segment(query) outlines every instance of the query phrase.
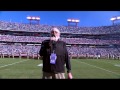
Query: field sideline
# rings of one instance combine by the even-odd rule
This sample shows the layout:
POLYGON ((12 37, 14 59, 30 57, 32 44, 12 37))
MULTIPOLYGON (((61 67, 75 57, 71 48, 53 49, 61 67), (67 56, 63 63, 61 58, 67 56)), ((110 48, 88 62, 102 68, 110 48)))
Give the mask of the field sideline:
MULTIPOLYGON (((120 79, 120 60, 113 60, 97 59, 73 59, 71 60, 72 68, 73 78, 76 79, 120 79)), ((16 59, 10 58, 0 58, 0 79, 41 79, 42 75, 42 66, 39 65, 43 63, 42 62, 41 60, 28 59, 24 59, 14 58, 16 59)))

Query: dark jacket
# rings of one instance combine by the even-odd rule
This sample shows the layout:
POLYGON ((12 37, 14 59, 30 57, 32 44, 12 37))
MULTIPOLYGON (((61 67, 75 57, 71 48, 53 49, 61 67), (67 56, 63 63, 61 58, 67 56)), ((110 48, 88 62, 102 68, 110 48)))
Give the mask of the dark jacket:
POLYGON ((44 40, 41 45, 41 48, 39 52, 40 56, 42 56, 43 62, 43 70, 44 72, 57 73, 62 73, 63 72, 64 74, 65 70, 65 66, 66 64, 67 72, 70 72, 71 68, 71 65, 70 60, 66 46, 66 43, 63 41, 58 40, 57 43, 55 40, 54 42, 49 40, 44 40), (50 64, 50 55, 53 50, 54 49, 57 56, 56 64, 50 64))

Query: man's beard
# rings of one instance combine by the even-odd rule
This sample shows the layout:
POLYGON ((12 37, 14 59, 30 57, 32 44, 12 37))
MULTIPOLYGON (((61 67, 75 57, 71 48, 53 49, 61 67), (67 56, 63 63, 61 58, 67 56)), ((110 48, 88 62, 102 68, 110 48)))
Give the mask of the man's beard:
POLYGON ((55 37, 55 40, 58 41, 58 39, 61 37, 55 37))
POLYGON ((52 40, 57 41, 59 41, 57 40, 61 37, 56 36, 52 38, 55 38, 52 40))

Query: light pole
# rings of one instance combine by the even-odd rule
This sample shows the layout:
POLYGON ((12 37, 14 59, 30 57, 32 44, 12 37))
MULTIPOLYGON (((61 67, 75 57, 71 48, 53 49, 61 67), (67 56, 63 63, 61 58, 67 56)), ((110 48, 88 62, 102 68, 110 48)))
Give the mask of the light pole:
POLYGON ((113 24, 114 26, 114 22, 116 19, 116 17, 112 17, 110 20, 111 20, 113 24))
POLYGON ((77 27, 79 22, 81 21, 77 19, 67 19, 68 25, 68 26, 72 26, 69 24, 75 23, 76 28, 77 27))
POLYGON ((28 21, 29 19, 30 24, 32 24, 32 21, 37 21, 37 25, 38 23, 39 25, 40 17, 36 16, 38 17, 34 16, 27 16, 28 21))
POLYGON ((115 16, 116 17, 112 17, 110 20, 112 21, 113 25, 116 23, 114 22, 120 20, 120 16, 115 16))

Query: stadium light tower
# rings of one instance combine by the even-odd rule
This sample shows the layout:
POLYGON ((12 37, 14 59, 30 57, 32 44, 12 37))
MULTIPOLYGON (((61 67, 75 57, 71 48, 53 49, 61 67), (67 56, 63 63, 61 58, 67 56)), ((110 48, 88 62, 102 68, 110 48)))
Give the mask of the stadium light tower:
MULTIPOLYGON (((75 26, 78 26, 78 23, 81 21, 77 19, 67 19, 68 25, 69 26, 71 26, 71 24, 75 23, 75 26)), ((73 25, 72 24, 72 26, 73 26, 73 25)))
POLYGON ((114 26, 114 22, 116 19, 116 17, 112 17, 110 20, 111 20, 113 24, 114 26))
POLYGON ((40 21, 40 17, 36 16, 38 17, 34 16, 27 16, 27 18, 30 22, 31 25, 32 23, 32 21, 37 21, 37 23, 38 25, 40 21))
POLYGON ((110 20, 112 21, 113 25, 116 23, 114 22, 120 20, 120 16, 115 16, 116 17, 112 17, 110 20))

